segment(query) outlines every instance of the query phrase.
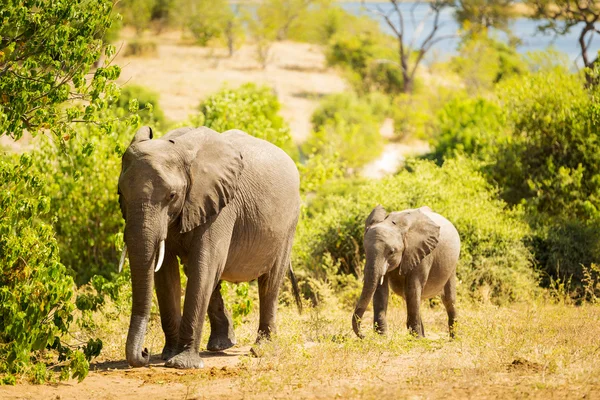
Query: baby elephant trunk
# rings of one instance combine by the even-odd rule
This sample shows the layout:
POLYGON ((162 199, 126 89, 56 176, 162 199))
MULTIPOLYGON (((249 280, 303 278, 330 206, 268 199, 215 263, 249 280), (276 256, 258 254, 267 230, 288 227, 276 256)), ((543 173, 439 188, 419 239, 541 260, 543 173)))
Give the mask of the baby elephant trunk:
POLYGON ((361 320, 381 280, 385 276, 387 263, 386 260, 382 257, 375 259, 367 257, 367 261, 364 274, 364 283, 361 295, 353 314, 352 321, 353 330, 360 339, 365 338, 361 331, 361 320))

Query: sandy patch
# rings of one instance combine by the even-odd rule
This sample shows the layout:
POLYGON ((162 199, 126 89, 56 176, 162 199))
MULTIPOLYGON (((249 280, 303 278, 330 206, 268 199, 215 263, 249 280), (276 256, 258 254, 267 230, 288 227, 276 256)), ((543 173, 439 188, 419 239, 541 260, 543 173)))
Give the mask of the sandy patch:
POLYGON ((183 45, 180 32, 169 32, 153 39, 157 44, 157 55, 149 57, 131 57, 117 56, 115 62, 123 68, 118 82, 122 84, 134 83, 148 87, 160 93, 160 104, 169 120, 184 121, 190 114, 194 113, 202 99, 220 89, 225 85, 234 88, 248 82, 267 85, 273 88, 282 104, 281 113, 290 125, 294 139, 298 142, 303 141, 311 131, 310 118, 320 98, 326 95, 343 91, 346 87, 344 80, 332 70, 326 68, 325 56, 320 46, 303 43, 285 42, 276 42, 272 46, 267 67, 262 69, 256 59, 254 45, 244 45, 229 58, 225 48, 206 48, 183 45))

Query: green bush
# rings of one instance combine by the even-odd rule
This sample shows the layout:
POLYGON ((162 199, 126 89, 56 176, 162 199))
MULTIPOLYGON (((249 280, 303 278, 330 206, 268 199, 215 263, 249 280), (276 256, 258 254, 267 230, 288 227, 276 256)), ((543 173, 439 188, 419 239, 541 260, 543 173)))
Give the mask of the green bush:
POLYGON ((366 93, 372 91, 381 91, 388 94, 397 94, 402 92, 403 86, 403 80, 395 44, 391 37, 380 32, 378 25, 373 26, 369 25, 359 26, 350 31, 343 31, 333 36, 330 41, 326 53, 327 63, 331 66, 341 66, 346 72, 347 78, 357 92, 366 93))
POLYGON ((543 273, 542 278, 542 285, 547 287, 554 280, 560 279, 571 284, 568 289, 576 292, 576 295, 581 295, 582 284, 585 277, 585 269, 600 260, 600 220, 596 219, 588 221, 583 221, 575 219, 566 219, 542 217, 540 222, 534 223, 535 229, 531 239, 531 246, 535 254, 536 261, 543 273))
POLYGON ((350 125, 360 124, 367 120, 372 120, 378 123, 383 121, 390 111, 390 101, 389 97, 377 92, 366 95, 359 98, 355 93, 349 92, 343 93, 333 94, 326 97, 320 102, 319 106, 314 112, 311 118, 313 129, 317 130, 329 123, 337 118, 343 119, 350 125))
POLYGON ((0 255, 0 352, 0 375, 9 374, 2 377, 2 382, 15 383, 14 374, 26 374, 36 383, 44 382, 50 376, 45 363, 57 356, 59 361, 64 362, 61 378, 77 377, 81 381, 87 374, 90 359, 98 354, 103 343, 91 339, 86 346, 72 347, 61 342, 62 336, 67 333, 72 322, 75 306, 73 302, 74 282, 59 258, 59 248, 51 225, 45 221, 51 217, 51 199, 45 195, 45 181, 35 170, 32 157, 26 154, 18 160, 10 159, 0 160, 0 255))
POLYGON ((197 43, 202 46, 207 46, 211 40, 220 38, 224 33, 228 24, 234 17, 233 11, 226 0, 175 0, 174 8, 178 14, 177 18, 182 26, 190 32, 197 43))
POLYGON ((77 127, 78 135, 61 145, 53 141, 47 141, 37 150, 32 153, 32 160, 36 168, 47 182, 41 190, 49 199, 49 212, 60 250, 60 260, 70 270, 78 285, 88 282, 91 277, 98 274, 108 278, 117 270, 119 254, 115 246, 118 235, 122 234, 124 224, 118 203, 117 186, 121 163, 121 156, 133 135, 133 128, 124 122, 115 122, 112 132, 106 132, 93 125, 77 127))
POLYGON ((123 0, 116 3, 119 13, 123 15, 123 20, 124 24, 135 28, 137 35, 140 35, 149 27, 153 11, 157 4, 157 0, 123 0))
POLYGON ((439 163, 458 152, 474 156, 485 161, 493 159, 498 142, 506 138, 505 130, 506 116, 500 107, 495 103, 480 97, 470 98, 461 96, 451 100, 436 114, 436 131, 434 157, 439 163))
POLYGON ((559 68, 513 79, 499 85, 497 92, 500 106, 507 114, 508 129, 512 132, 505 146, 499 147, 496 156, 497 161, 491 168, 491 174, 503 190, 502 195, 509 203, 516 204, 524 201, 538 212, 550 215, 584 219, 600 217, 600 125, 600 99, 599 92, 586 90, 582 81, 579 77, 559 68))
POLYGON ((467 90, 471 93, 479 93, 491 90, 495 84, 512 77, 527 73, 527 64, 517 52, 515 48, 485 35, 481 36, 470 37, 461 43, 459 50, 459 55, 453 58, 450 62, 451 68, 464 80, 467 90))
POLYGON ((360 18, 348 13, 340 7, 324 5, 319 6, 310 8, 301 17, 296 20, 296 23, 291 25, 288 32, 288 39, 292 41, 313 43, 327 45, 330 39, 336 34, 346 29, 360 18))
POLYGON ((441 168, 428 161, 412 161, 409 168, 395 176, 378 181, 372 181, 343 188, 345 193, 341 195, 330 195, 324 200, 319 211, 305 214, 301 220, 294 246, 294 265, 309 271, 317 271, 322 268, 324 257, 331 256, 334 263, 339 263, 339 272, 347 274, 358 274, 364 261, 362 239, 365 218, 377 204, 382 204, 388 211, 399 210, 427 205, 453 222, 461 235, 462 247, 458 272, 460 293, 464 296, 489 298, 496 303, 528 299, 537 291, 537 275, 532 268, 532 255, 523 242, 530 232, 521 212, 508 210, 504 202, 496 198, 497 194, 478 170, 479 166, 465 157, 447 160, 441 168))
POLYGON ((121 89, 121 94, 115 106, 126 112, 129 110, 131 100, 132 101, 136 101, 142 108, 139 113, 142 123, 146 125, 151 125, 155 128, 157 123, 161 127, 165 127, 166 123, 167 122, 163 111, 159 104, 159 99, 160 95, 156 92, 143 86, 130 84, 125 86, 121 89), (151 107, 147 107, 148 103, 151 107))
POLYGON ((283 149, 294 159, 298 159, 298 151, 292 140, 289 127, 279 114, 280 104, 276 96, 270 88, 266 86, 259 87, 252 83, 247 83, 236 89, 225 88, 202 101, 199 107, 201 114, 193 118, 193 124, 198 125, 204 125, 217 131, 222 132, 232 129, 240 129, 251 135, 268 141, 283 149))
POLYGON ((312 119, 314 131, 302 147, 304 154, 319 154, 331 158, 335 154, 339 155, 340 160, 347 166, 353 168, 358 168, 377 157, 383 149, 383 139, 380 133, 380 126, 389 107, 384 96, 374 93, 360 100, 354 93, 343 93, 329 96, 324 99, 320 106, 314 113, 312 119))

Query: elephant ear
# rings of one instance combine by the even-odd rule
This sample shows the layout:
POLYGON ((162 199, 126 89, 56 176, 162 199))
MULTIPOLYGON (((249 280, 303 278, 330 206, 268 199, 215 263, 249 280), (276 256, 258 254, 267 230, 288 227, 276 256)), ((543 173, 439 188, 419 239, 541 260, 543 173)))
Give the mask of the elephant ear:
POLYGON ((185 152, 186 165, 188 177, 188 186, 186 198, 183 207, 181 219, 181 233, 187 232, 202 224, 206 223, 208 219, 219 213, 234 197, 237 190, 240 176, 243 169, 242 155, 228 141, 215 131, 203 127, 178 135, 172 139, 173 143, 185 152))
POLYGON ((408 220, 407 230, 404 236, 404 251, 402 257, 401 268, 402 273, 407 273, 420 264, 420 262, 436 248, 439 242, 440 228, 435 222, 421 211, 417 210, 410 213, 405 216, 408 220))
POLYGON ((381 222, 386 218, 387 212, 384 207, 379 204, 372 211, 367 218, 365 222, 365 232, 367 232, 372 225, 376 224, 381 222))
POLYGON ((152 129, 148 126, 141 126, 143 127, 139 128, 135 135, 130 144, 130 146, 135 144, 141 142, 153 139, 153 134, 152 129))

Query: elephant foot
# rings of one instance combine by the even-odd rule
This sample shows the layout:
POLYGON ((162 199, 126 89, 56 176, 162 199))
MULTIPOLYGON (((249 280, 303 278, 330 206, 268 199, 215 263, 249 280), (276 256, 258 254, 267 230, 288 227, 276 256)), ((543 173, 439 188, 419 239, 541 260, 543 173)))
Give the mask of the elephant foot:
POLYGON ((177 354, 177 346, 175 345, 165 345, 165 346, 162 351, 161 358, 164 360, 168 360, 170 359, 177 354))
POLYGON ((230 337, 223 335, 215 335, 213 338, 212 334, 208 341, 207 348, 208 351, 213 351, 217 352, 219 351, 223 351, 232 347, 236 344, 235 336, 230 337))
POLYGON ((198 352, 189 350, 186 350, 174 356, 168 360, 165 364, 166 367, 181 369, 198 369, 204 367, 204 363, 198 352))

